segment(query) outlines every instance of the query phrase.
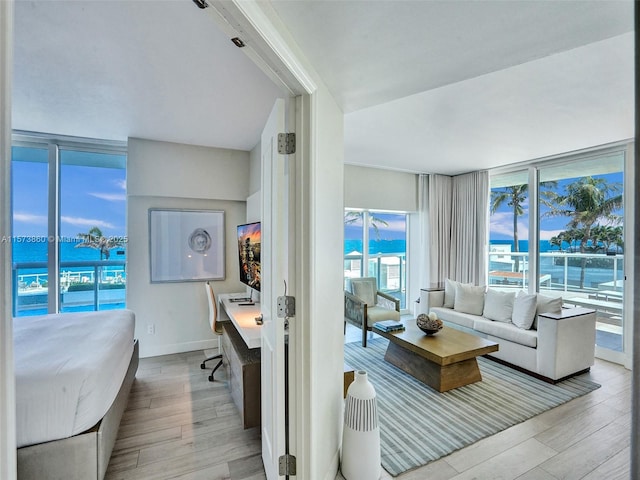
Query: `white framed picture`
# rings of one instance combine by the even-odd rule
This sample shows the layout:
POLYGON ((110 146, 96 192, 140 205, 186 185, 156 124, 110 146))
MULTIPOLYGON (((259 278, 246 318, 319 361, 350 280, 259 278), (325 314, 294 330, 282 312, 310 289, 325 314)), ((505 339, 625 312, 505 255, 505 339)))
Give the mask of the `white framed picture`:
POLYGON ((160 209, 151 208, 149 212, 150 274, 151 283, 214 280, 225 280, 225 234, 224 211, 210 210, 194 210, 160 209))

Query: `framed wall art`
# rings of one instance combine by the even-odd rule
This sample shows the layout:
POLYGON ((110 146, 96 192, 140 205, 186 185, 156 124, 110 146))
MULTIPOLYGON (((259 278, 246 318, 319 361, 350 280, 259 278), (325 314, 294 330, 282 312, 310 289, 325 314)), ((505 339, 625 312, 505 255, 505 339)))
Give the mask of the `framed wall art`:
POLYGON ((208 210, 155 209, 149 209, 150 273, 151 283, 214 280, 225 280, 225 236, 224 211, 208 210))

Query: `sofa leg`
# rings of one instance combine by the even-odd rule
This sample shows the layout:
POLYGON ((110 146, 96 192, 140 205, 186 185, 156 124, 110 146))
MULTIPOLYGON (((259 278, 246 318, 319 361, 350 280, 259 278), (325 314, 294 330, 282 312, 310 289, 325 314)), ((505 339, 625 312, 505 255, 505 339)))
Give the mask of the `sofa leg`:
POLYGON ((362 330, 362 344, 363 348, 366 348, 367 342, 367 329, 365 325, 363 325, 362 330))

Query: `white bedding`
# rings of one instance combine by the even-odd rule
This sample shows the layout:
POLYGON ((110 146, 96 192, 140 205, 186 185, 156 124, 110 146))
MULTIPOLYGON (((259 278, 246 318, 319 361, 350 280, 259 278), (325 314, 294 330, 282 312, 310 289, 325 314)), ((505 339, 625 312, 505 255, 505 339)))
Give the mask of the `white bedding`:
POLYGON ((108 311, 71 313, 14 318, 14 347, 16 390, 16 426, 18 447, 69 437, 91 428, 103 417, 115 399, 126 373, 133 352, 135 317, 130 310, 110 310, 108 311))

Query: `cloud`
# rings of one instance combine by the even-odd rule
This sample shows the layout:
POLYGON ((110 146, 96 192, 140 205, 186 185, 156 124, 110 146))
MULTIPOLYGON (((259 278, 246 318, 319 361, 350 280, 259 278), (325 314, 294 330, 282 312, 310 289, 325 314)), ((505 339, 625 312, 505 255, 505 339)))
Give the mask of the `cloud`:
MULTIPOLYGON (((497 212, 490 216, 490 233, 493 234, 504 235, 513 238, 513 214, 509 212, 497 212)), ((520 240, 526 240, 528 237, 528 220, 519 218, 517 226, 518 232, 518 236, 520 240)))
POLYGON ((540 240, 549 240, 553 237, 564 231, 567 231, 564 229, 559 229, 557 230, 541 230, 540 233, 540 240))
POLYGON ((89 192, 89 195, 105 200, 110 201, 126 201, 126 194, 122 193, 107 193, 89 192))
POLYGON ((124 191, 126 191, 126 180, 124 179, 120 180, 118 180, 114 182, 118 188, 124 191))
POLYGON ((93 227, 113 229, 116 228, 113 224, 102 220, 98 220, 79 217, 62 216, 61 221, 67 224, 79 227, 93 227))
POLYGON ((48 217, 44 215, 38 215, 26 213, 16 212, 13 215, 13 222, 19 222, 33 224, 41 224, 46 225, 48 221, 48 217))

